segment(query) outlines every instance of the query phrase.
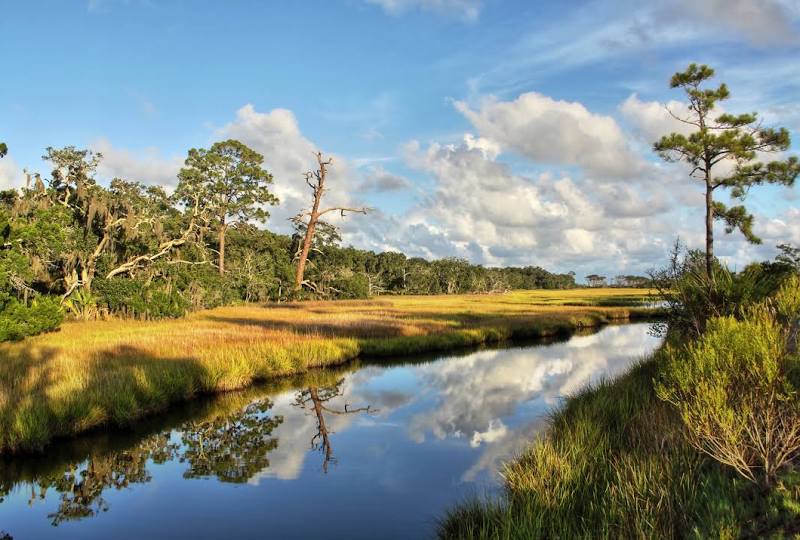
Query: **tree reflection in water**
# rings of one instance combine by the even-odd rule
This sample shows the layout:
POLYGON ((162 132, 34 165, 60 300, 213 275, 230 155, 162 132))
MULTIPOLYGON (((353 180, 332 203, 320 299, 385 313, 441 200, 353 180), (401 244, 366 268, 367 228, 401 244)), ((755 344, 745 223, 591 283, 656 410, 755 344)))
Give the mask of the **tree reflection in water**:
MULTIPOLYGON (((149 436, 130 449, 91 456, 79 463, 71 463, 57 472, 38 475, 30 483, 31 493, 27 504, 32 505, 37 500, 44 500, 49 489, 59 493, 59 504, 56 511, 48 515, 54 527, 66 521, 92 517, 108 510, 109 506, 102 494, 109 489, 122 490, 132 485, 146 483, 151 480, 148 463, 162 464, 176 459, 189 465, 183 476, 187 478, 215 477, 222 482, 245 482, 269 466, 267 454, 278 447, 278 439, 271 437, 271 433, 284 419, 279 416, 272 417, 266 414, 272 406, 270 399, 261 399, 230 415, 217 416, 207 421, 185 423, 180 427, 181 445, 173 441, 169 430, 149 436)), ((15 484, 0 483, 0 503, 15 484)))
POLYGON ((214 476, 222 482, 244 483, 270 465, 266 454, 278 447, 278 439, 271 437, 272 431, 283 422, 282 416, 270 417, 265 414, 272 406, 272 402, 267 399, 250 404, 238 414, 201 423, 189 422, 182 427, 182 442, 184 446, 180 461, 189 463, 189 467, 183 474, 184 478, 193 478, 214 476))
POLYGON ((297 393, 294 405, 299 407, 316 416, 317 424, 317 431, 311 440, 311 449, 323 452, 324 457, 323 462, 323 470, 327 475, 329 463, 336 463, 330 439, 332 433, 326 424, 325 413, 340 415, 354 414, 363 412, 370 413, 378 412, 369 405, 352 409, 346 401, 342 409, 332 408, 327 403, 336 398, 345 396, 342 388, 344 381, 343 377, 333 385, 327 386, 311 386, 297 393))

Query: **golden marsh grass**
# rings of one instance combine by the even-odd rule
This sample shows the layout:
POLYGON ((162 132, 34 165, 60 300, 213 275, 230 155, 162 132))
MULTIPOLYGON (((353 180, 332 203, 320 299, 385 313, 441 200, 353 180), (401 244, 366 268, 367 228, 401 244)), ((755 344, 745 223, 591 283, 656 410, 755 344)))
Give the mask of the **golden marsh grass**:
POLYGON ((647 290, 617 289, 582 289, 563 291, 520 291, 499 295, 417 296, 383 297, 371 300, 232 306, 198 312, 178 320, 150 321, 115 320, 65 323, 59 331, 18 342, 0 344, 0 453, 43 448, 53 437, 71 435, 104 425, 124 425, 142 416, 198 394, 244 388, 255 381, 301 373, 311 368, 340 364, 361 355, 398 355, 454 348, 510 338, 568 334, 578 328, 595 326, 641 313, 641 308, 601 307, 593 304, 614 303, 649 295, 647 290))

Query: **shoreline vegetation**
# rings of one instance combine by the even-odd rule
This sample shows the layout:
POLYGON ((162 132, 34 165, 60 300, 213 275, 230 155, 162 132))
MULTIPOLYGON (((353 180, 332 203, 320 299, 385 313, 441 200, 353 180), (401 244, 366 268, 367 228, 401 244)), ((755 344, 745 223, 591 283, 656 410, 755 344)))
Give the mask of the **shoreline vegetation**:
MULTIPOLYGON (((684 334, 671 328, 662 347, 618 377, 581 390, 550 413, 548 429, 503 468, 504 489, 498 497, 471 498, 450 509, 439 523, 437 534, 441 539, 608 538, 796 538, 800 531, 800 473, 796 465, 800 443, 797 400, 800 375, 797 335, 800 318, 800 278, 793 274, 758 300, 735 302, 731 312, 706 317, 701 335, 684 334)), ((676 303, 670 295, 696 296, 708 283, 693 280, 692 272, 701 266, 692 258, 666 300, 683 317, 701 314, 686 301, 676 303)), ((718 292, 737 290, 748 279, 746 272, 736 277, 719 267, 714 273, 718 292)), ((752 283, 743 289, 749 292, 759 290, 752 283)))
POLYGON ((362 356, 400 356, 454 349, 511 339, 570 335, 580 329, 656 315, 659 310, 642 306, 653 297, 647 289, 525 290, 495 295, 393 296, 370 300, 301 302, 281 304, 231 306, 197 312, 181 319, 154 321, 115 320, 65 323, 59 331, 30 338, 22 342, 0 344, 0 447, 0 454, 39 451, 56 438, 70 436, 106 426, 126 426, 140 418, 166 409, 169 405, 199 395, 245 388, 254 383, 303 373, 315 368, 339 365, 362 356))

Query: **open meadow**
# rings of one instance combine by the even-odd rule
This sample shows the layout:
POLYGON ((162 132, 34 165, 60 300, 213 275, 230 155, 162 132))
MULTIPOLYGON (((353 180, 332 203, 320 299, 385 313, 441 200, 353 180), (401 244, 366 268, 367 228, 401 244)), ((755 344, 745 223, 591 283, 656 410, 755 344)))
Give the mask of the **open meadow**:
POLYGON ((0 448, 3 452, 40 449, 54 437, 70 435, 104 425, 124 425, 137 418, 198 394, 243 388, 257 381, 300 373, 312 368, 340 364, 361 355, 400 355, 449 349, 517 337, 568 335, 577 329, 651 314, 651 309, 619 306, 648 300, 650 292, 644 289, 581 289, 558 291, 521 291, 495 295, 397 296, 360 301, 334 301, 232 306, 197 312, 181 319, 154 321, 115 320, 65 323, 58 332, 0 345, 0 448))

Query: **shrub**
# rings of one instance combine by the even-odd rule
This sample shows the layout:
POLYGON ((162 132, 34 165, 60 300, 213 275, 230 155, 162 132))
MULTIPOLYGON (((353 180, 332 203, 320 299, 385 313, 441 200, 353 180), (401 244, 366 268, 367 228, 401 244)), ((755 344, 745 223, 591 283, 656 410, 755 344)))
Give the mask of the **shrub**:
POLYGON ((57 298, 45 297, 36 298, 29 306, 6 294, 1 294, 0 299, 0 341, 6 341, 19 340, 25 337, 56 329, 63 320, 63 311, 60 306, 57 298))
POLYGON ((769 485, 774 481, 779 470, 795 457, 800 449, 800 401, 798 397, 798 356, 796 346, 797 321, 800 314, 800 279, 793 275, 773 298, 746 308, 740 320, 728 315, 708 320, 705 334, 697 341, 683 348, 668 348, 669 361, 656 386, 658 396, 677 407, 686 426, 690 442, 701 451, 728 465, 753 482, 769 485))
POLYGON ((740 272, 734 272, 715 260, 711 280, 706 273, 704 256, 701 252, 690 251, 681 259, 681 246, 677 243, 672 253, 670 265, 666 268, 651 274, 652 281, 666 305, 668 318, 655 326, 665 335, 667 328, 677 333, 698 338, 705 330, 707 321, 712 318, 729 316, 742 317, 743 307, 762 301, 777 291, 783 282, 793 274, 790 268, 769 263, 753 263, 740 272))
MULTIPOLYGON (((149 283, 132 279, 99 279, 93 284, 99 298, 98 303, 102 303, 110 313, 127 317, 152 319, 165 318, 175 318, 183 316, 191 308, 190 301, 185 298, 176 287, 171 287, 162 283, 149 283)), ((200 307, 205 307, 201 302, 200 307)))

